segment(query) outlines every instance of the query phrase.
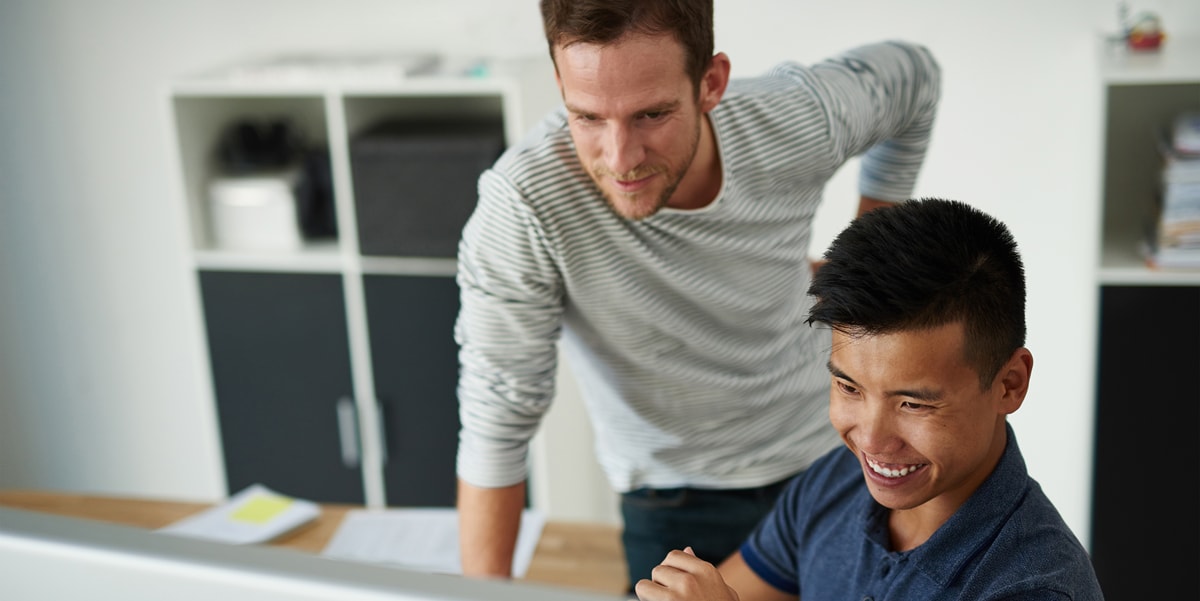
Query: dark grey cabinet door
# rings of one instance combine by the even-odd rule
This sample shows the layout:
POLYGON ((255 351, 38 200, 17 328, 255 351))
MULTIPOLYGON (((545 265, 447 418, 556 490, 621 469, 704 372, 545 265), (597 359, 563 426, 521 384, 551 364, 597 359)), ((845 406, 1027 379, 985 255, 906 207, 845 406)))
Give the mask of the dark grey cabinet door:
POLYGON ((1200 472, 1200 287, 1160 287, 1104 286, 1101 291, 1092 542, 1093 563, 1107 600, 1114 601, 1156 598, 1191 598, 1200 583, 1200 472))
POLYGON ((227 480, 231 494, 258 482, 281 493, 314 501, 362 504, 364 500, 361 467, 343 460, 337 409, 339 399, 353 399, 344 296, 340 275, 209 271, 199 273, 227 480))
POLYGON ((384 425, 387 460, 384 470, 387 504, 391 506, 454 506, 456 485, 455 462, 459 424, 456 389, 458 372, 457 345, 454 340, 453 329, 459 306, 458 289, 453 277, 372 275, 364 277, 364 292, 366 301, 374 379, 384 425))

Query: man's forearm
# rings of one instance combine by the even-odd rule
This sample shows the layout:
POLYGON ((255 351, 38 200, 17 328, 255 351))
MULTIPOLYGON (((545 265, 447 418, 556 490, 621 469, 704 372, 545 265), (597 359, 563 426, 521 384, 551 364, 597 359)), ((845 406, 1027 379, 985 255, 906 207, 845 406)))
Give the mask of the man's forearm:
POLYGON ((520 517, 525 504, 525 483, 501 488, 483 488, 470 485, 460 479, 458 485, 458 508, 460 553, 464 575, 474 577, 511 577, 512 560, 519 527, 520 517))

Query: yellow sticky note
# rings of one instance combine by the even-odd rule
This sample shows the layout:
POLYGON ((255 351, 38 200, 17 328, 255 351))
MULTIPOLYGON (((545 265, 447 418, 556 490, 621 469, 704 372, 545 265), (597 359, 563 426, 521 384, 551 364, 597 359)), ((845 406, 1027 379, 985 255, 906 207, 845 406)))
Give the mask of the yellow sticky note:
POLYGON ((231 514, 231 520, 259 524, 264 524, 270 521, 286 510, 293 500, 285 497, 269 496, 255 496, 248 500, 244 504, 231 514))

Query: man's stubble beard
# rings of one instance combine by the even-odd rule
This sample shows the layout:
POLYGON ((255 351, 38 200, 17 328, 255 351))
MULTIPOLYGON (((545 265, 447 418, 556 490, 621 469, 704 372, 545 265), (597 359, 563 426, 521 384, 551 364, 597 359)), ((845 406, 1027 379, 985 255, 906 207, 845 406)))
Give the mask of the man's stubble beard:
POLYGON ((656 166, 652 168, 646 168, 641 166, 626 174, 615 174, 602 166, 598 166, 587 172, 600 192, 605 201, 614 212, 626 219, 633 221, 640 221, 648 218, 660 212, 668 203, 692 164, 698 151, 699 141, 701 133, 701 125, 698 120, 691 137, 691 147, 687 158, 678 172, 672 172, 667 166, 656 166), (600 178, 607 176, 618 176, 617 179, 630 180, 640 179, 656 173, 666 173, 671 180, 647 212, 643 214, 628 214, 620 208, 617 196, 628 197, 636 197, 640 192, 629 195, 622 195, 607 189, 600 184, 600 178))

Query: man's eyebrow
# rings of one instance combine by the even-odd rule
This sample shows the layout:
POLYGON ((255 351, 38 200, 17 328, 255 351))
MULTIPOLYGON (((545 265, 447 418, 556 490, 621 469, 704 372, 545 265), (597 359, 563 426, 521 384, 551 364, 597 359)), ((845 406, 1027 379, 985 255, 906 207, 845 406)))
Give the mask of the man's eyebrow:
POLYGON ((568 102, 564 101, 564 105, 568 112, 572 114, 580 115, 585 116, 595 116, 595 113, 579 108, 568 102))
POLYGON ((566 107, 566 112, 570 113, 574 113, 577 115, 596 115, 588 110, 584 110, 579 107, 577 107, 569 102, 563 101, 563 106, 566 107))
POLYGON ((889 396, 900 396, 928 402, 939 401, 942 397, 942 393, 938 391, 925 388, 912 389, 898 390, 889 392, 889 396))
MULTIPOLYGON (((936 390, 925 388, 918 388, 914 389, 901 389, 888 391, 886 396, 901 396, 918 400, 931 402, 940 400, 943 396, 942 392, 936 390)), ((850 382, 856 386, 860 386, 856 381, 843 371, 835 366, 830 359, 827 363, 827 367, 830 373, 835 377, 850 382)))
POLYGON ((665 101, 642 109, 637 112, 641 114, 659 112, 665 112, 675 110, 681 106, 681 102, 677 100, 671 100, 669 101, 665 101))
POLYGON ((835 377, 848 381, 857 385, 857 383, 847 374, 832 363, 832 358, 827 363, 827 370, 835 377))
MULTIPOLYGON (((677 100, 669 100, 638 109, 634 114, 641 115, 648 113, 665 112, 677 110, 681 106, 681 102, 677 100)), ((599 117, 595 112, 583 109, 568 102, 564 101, 564 105, 568 112, 572 114, 589 117, 599 117)))

